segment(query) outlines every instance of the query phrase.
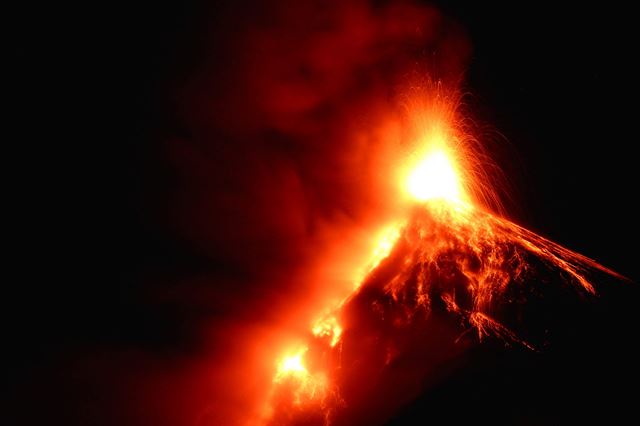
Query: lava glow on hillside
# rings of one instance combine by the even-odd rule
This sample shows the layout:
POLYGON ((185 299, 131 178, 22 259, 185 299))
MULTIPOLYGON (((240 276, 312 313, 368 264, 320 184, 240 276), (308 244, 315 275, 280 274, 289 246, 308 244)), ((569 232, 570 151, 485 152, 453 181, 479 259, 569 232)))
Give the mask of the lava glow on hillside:
POLYGON ((425 383, 449 360, 474 345, 489 341, 536 352, 545 346, 548 327, 543 316, 545 300, 549 293, 561 292, 569 297, 592 297, 597 293, 591 277, 598 274, 624 278, 591 260, 521 227, 491 211, 499 207, 489 176, 482 171, 488 164, 477 141, 462 131, 456 101, 439 83, 431 83, 431 90, 416 91, 407 108, 416 138, 413 149, 396 175, 399 198, 405 199, 403 212, 381 232, 364 273, 340 302, 327 306, 309 326, 309 330, 274 362, 273 380, 261 420, 269 425, 381 424, 398 408, 418 395, 425 383), (549 288, 550 277, 560 277, 561 288, 549 288), (392 395, 384 390, 394 388, 392 395))

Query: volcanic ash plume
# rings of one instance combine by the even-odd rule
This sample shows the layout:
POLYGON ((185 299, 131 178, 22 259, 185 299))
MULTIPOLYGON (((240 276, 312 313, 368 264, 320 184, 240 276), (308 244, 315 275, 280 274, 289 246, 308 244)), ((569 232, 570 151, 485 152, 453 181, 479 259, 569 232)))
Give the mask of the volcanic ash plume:
POLYGON ((557 313, 568 306, 596 296, 594 281, 602 282, 607 277, 623 278, 587 258, 564 248, 513 223, 466 204, 436 199, 415 207, 406 223, 398 226, 395 243, 389 253, 366 277, 359 288, 342 303, 333 314, 321 320, 298 352, 282 360, 274 382, 271 425, 380 424, 401 406, 441 379, 451 362, 479 344, 496 344, 517 350, 540 351, 554 338, 547 332, 557 327, 557 313))

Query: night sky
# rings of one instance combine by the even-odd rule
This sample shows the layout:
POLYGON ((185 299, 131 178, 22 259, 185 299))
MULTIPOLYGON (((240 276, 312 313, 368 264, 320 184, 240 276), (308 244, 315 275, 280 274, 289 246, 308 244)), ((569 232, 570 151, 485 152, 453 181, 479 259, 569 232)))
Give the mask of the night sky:
MULTIPOLYGON (((190 2, 167 4, 106 4, 60 20, 55 32, 39 34, 37 81, 47 90, 35 91, 28 122, 42 114, 56 126, 43 126, 48 147, 57 153, 47 161, 54 173, 43 172, 36 197, 39 237, 29 245, 26 278, 8 297, 12 346, 10 414, 13 424, 154 425, 194 424, 223 379, 216 368, 232 358, 235 348, 227 330, 246 330, 276 321, 271 310, 304 296, 309 288, 294 281, 315 254, 317 239, 328 225, 371 221, 376 196, 358 191, 356 171, 342 169, 347 140, 318 141, 336 135, 351 115, 358 115, 361 124, 369 119, 364 105, 374 104, 407 63, 424 61, 445 79, 462 79, 466 109, 485 131, 488 151, 507 177, 505 211, 514 221, 638 281, 638 242, 636 130, 637 72, 634 14, 610 2, 593 7, 560 6, 552 2, 515 3, 509 6, 472 2, 437 2, 422 22, 443 24, 443 32, 418 39, 402 34, 375 45, 376 66, 363 54, 363 69, 383 69, 376 75, 359 69, 346 84, 340 78, 355 60, 345 53, 340 66, 329 63, 328 77, 299 99, 294 92, 288 104, 269 101, 283 93, 269 84, 268 75, 281 59, 246 35, 253 22, 268 22, 270 6, 253 2, 190 2), (290 112, 315 101, 319 105, 310 124, 290 112), (248 75, 255 75, 255 85, 243 85, 248 75), (324 109, 322 99, 340 107, 324 109)), ((603 395, 620 393, 616 386, 639 375, 623 340, 637 337, 637 288, 627 293, 611 293, 592 343, 567 348, 549 368, 577 378, 584 367, 596 372, 594 382, 609 387, 580 404, 594 404, 637 415, 627 401, 610 404, 603 395), (566 366, 585 347, 594 352, 572 368, 566 366)), ((548 421, 533 414, 515 417, 524 424, 548 421)), ((304 42, 284 34, 293 51, 306 49, 304 42)), ((487 380, 488 373, 476 372, 476 380, 487 380)), ((561 382, 535 385, 564 388, 561 382)), ((397 424, 412 424, 400 416, 397 424)))

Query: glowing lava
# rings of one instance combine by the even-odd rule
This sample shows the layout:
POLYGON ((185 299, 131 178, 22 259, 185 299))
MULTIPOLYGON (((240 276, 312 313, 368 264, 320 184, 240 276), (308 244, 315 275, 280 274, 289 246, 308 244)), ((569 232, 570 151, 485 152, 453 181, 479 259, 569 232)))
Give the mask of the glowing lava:
POLYGON ((461 201, 462 197, 462 189, 459 180, 458 174, 449 157, 443 150, 436 150, 428 155, 411 173, 407 179, 406 188, 411 196, 420 201, 426 201, 432 199, 444 199, 450 201, 461 201))
POLYGON ((280 392, 286 394, 286 399, 297 406, 307 403, 311 403, 316 400, 325 398, 327 392, 328 386, 326 375, 322 372, 316 372, 312 374, 305 365, 304 355, 308 352, 308 347, 303 346, 293 353, 285 356, 278 364, 276 374, 273 381, 277 388, 280 392))
POLYGON ((313 335, 319 338, 330 338, 330 344, 332 347, 336 345, 340 338, 342 331, 342 327, 339 325, 335 316, 329 316, 316 321, 312 329, 313 335))
POLYGON ((304 376, 308 374, 306 367, 303 364, 303 356, 307 349, 308 348, 302 348, 295 353, 284 357, 278 366, 278 371, 276 376, 276 380, 281 380, 288 376, 304 376))
POLYGON ((366 276, 380 264, 389 254, 400 236, 400 232, 404 223, 395 223, 388 226, 381 231, 375 241, 374 248, 367 266, 355 284, 356 289, 361 285, 366 276))

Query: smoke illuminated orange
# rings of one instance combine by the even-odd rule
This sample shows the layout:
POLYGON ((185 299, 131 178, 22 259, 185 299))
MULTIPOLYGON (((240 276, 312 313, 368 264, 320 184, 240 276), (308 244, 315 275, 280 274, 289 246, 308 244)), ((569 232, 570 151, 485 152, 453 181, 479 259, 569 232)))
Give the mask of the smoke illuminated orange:
POLYGON ((305 348, 299 350, 294 354, 285 356, 279 364, 278 367, 278 371, 276 376, 276 380, 281 380, 287 376, 296 375, 304 375, 308 374, 306 367, 304 367, 303 362, 303 356, 307 349, 305 348))

